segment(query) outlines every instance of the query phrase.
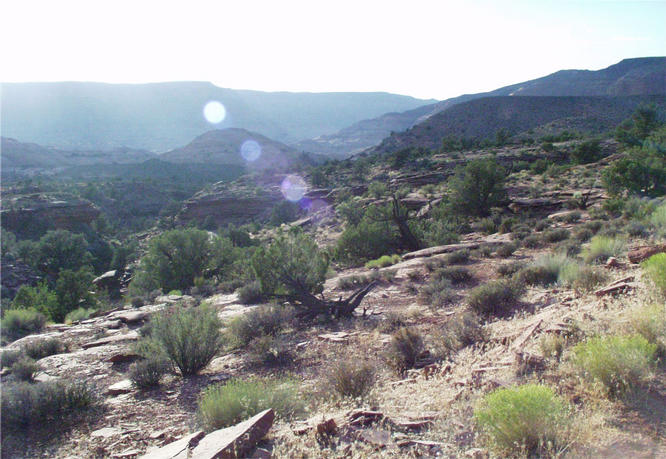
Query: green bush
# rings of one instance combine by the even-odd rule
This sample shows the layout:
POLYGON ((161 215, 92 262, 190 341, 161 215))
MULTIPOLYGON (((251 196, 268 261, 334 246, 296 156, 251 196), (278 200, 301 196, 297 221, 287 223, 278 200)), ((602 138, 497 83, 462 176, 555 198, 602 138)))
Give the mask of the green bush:
POLYGON ((173 290, 184 290, 193 286, 195 278, 207 275, 212 272, 221 272, 233 263, 235 251, 230 240, 225 238, 213 237, 206 231, 196 229, 170 230, 150 240, 146 254, 140 261, 139 268, 130 286, 130 293, 139 294, 159 288, 167 292, 173 290))
POLYGON ((391 226, 389 222, 376 222, 364 217, 357 225, 347 225, 345 229, 338 240, 335 251, 337 259, 341 260, 354 264, 359 264, 360 261, 377 258, 384 254, 389 250, 393 251, 398 249, 399 247, 397 234, 391 226))
POLYGON ((303 409, 303 402, 296 385, 293 381, 282 379, 257 379, 247 380, 233 380, 224 384, 208 386, 202 393, 198 401, 198 411, 200 419, 206 430, 211 431, 233 425, 250 417, 266 409, 271 408, 281 417, 290 417, 301 413, 303 409))
POLYGON ((402 373, 414 367, 419 356, 424 352, 425 348, 423 337, 415 330, 408 328, 402 328, 393 333, 387 356, 387 363, 398 372, 402 373))
POLYGON ((664 159, 663 146, 651 145, 646 145, 639 147, 635 147, 628 151, 624 157, 614 162, 603 171, 602 180, 604 186, 611 195, 620 195, 623 191, 654 197, 663 196, 666 192, 666 163, 664 159))
POLYGON ((664 297, 666 294, 666 253, 659 253, 646 260, 641 264, 646 273, 664 297))
POLYGON ((522 241, 523 246, 527 248, 538 248, 542 246, 542 239, 543 238, 538 235, 530 235, 526 237, 525 237, 522 241))
POLYGON ((485 315, 503 315, 509 313, 516 304, 523 291, 523 286, 513 281, 500 280, 490 282, 475 288, 470 291, 468 297, 468 304, 471 309, 478 314, 485 315))
POLYGON ((580 370, 592 378, 601 382, 612 395, 623 395, 628 391, 642 385, 650 379, 655 361, 657 346, 648 342, 643 336, 611 336, 591 338, 585 342, 577 344, 573 349, 574 363, 580 370))
POLYGON ((62 353, 66 351, 67 347, 59 338, 47 338, 28 342, 23 346, 23 350, 26 355, 33 359, 38 360, 48 356, 62 353))
POLYGON ((659 237, 666 237, 666 204, 662 204, 654 210, 650 217, 650 223, 659 237))
POLYGON ((89 264, 91 257, 89 252, 87 251, 88 243, 82 234, 74 234, 65 230, 56 230, 54 231, 49 231, 35 243, 26 261, 36 269, 47 276, 51 279, 55 279, 61 270, 70 270, 75 271, 89 264))
POLYGON ((22 285, 19 289, 11 304, 12 309, 32 309, 38 311, 48 318, 52 318, 52 314, 59 309, 58 299, 55 291, 50 289, 46 281, 42 281, 35 286, 22 285))
POLYGON ((281 306, 265 305, 267 306, 260 306, 244 314, 238 316, 232 319, 227 326, 227 333, 229 342, 236 347, 242 347, 248 345, 253 339, 265 336, 277 336, 282 330, 288 326, 293 317, 293 311, 281 306))
POLYGON ((129 378, 136 387, 140 389, 146 389, 158 386, 162 377, 169 372, 171 366, 169 362, 159 358, 150 358, 141 360, 132 364, 129 369, 129 378))
POLYGON ((253 281, 238 289, 239 302, 243 304, 255 304, 259 303, 264 300, 264 296, 262 290, 260 281, 253 281))
POLYGON ((61 270, 59 274, 55 289, 57 300, 57 308, 49 312, 51 319, 57 322, 63 322, 68 313, 81 307, 89 308, 93 308, 98 304, 91 291, 93 275, 87 268, 81 268, 77 271, 68 270, 61 270))
POLYGON ((13 341, 27 335, 39 332, 43 329, 46 323, 46 317, 42 314, 32 309, 12 309, 5 312, 3 319, 2 317, 1 325, 3 337, 13 341))
POLYGON ((179 369, 183 376, 195 374, 207 366, 219 351, 222 345, 222 336, 220 332, 221 323, 214 309, 204 306, 196 308, 175 307, 154 316, 152 320, 152 338, 179 369))
POLYGON ((452 285, 450 280, 442 277, 433 277, 428 283, 421 288, 420 293, 422 302, 434 310, 454 303, 457 298, 457 294, 452 289, 452 285))
POLYGON ((608 277, 603 271, 587 266, 582 265, 574 262, 575 263, 568 263, 561 268, 558 277, 558 281, 560 284, 573 289, 578 292, 588 292, 595 288, 598 285, 606 281, 608 277))
POLYGON ((380 199, 388 193, 388 188, 386 184, 382 182, 372 181, 368 186, 367 195, 376 199, 380 199))
POLYGON ((562 433, 565 429, 568 417, 568 410, 564 401, 554 393, 552 389, 546 386, 537 384, 527 384, 516 387, 499 389, 485 396, 475 410, 474 415, 476 421, 481 428, 490 438, 494 446, 500 450, 508 452, 517 453, 525 451, 529 454, 538 453, 547 453, 550 448, 558 449, 565 446, 562 441, 562 433))
POLYGON ((97 309, 91 308, 86 308, 80 307, 70 312, 65 316, 65 323, 70 324, 84 320, 88 319, 97 309))
POLYGON ((247 353, 249 362, 255 365, 270 366, 277 366, 288 363, 293 361, 294 357, 288 344, 281 336, 263 335, 255 338, 250 341, 247 347, 247 353))
POLYGON ((452 208, 458 213, 475 216, 487 216, 492 206, 496 207, 502 204, 507 196, 504 186, 506 171, 493 159, 471 160, 465 165, 458 168, 454 176, 449 182, 450 194, 449 198, 452 208))
POLYGON ((11 372, 13 376, 17 379, 21 381, 33 381, 35 374, 42 370, 41 366, 37 363, 30 357, 23 356, 16 361, 11 367, 11 372))
POLYGON ((590 229, 584 228, 580 228, 573 232, 573 238, 581 243, 589 241, 593 236, 594 234, 590 229))
POLYGON ((468 282, 472 279, 473 276, 467 268, 460 266, 451 266, 447 267, 443 267, 439 269, 433 273, 433 277, 437 279, 448 279, 453 285, 462 284, 468 282))
POLYGON ((467 249, 462 249, 450 253, 445 255, 443 259, 445 263, 450 265, 455 264, 460 264, 465 263, 469 260, 470 256, 470 251, 467 249))
POLYGON ((500 264, 497 268, 497 272, 500 276, 504 277, 508 277, 512 276, 523 269, 527 265, 521 261, 514 261, 512 262, 500 264))
POLYGON ((12 431, 23 430, 28 426, 48 426, 55 422, 62 423, 65 418, 69 418, 87 413, 99 405, 99 398, 92 387, 87 382, 69 382, 55 381, 48 382, 8 384, 3 387, 1 414, 2 428, 12 431))
POLYGON ((24 355, 22 350, 16 349, 6 349, 0 353, 0 368, 9 368, 24 355))
POLYGON ((542 237, 545 242, 552 243, 562 241, 569 238, 570 233, 567 229, 561 228, 557 228, 555 229, 551 229, 543 232, 542 237))
POLYGON ((376 378, 376 372, 374 367, 366 361, 355 359, 341 360, 335 362, 329 372, 327 380, 330 387, 341 396, 346 397, 359 398, 364 396, 371 390, 376 378))
POLYGON ((587 263, 598 263, 605 262, 610 257, 618 257, 624 252, 625 246, 625 241, 620 239, 598 235, 591 239, 589 247, 584 252, 584 258, 587 263))
POLYGON ((518 244, 514 243, 507 243, 501 245, 497 248, 495 252, 498 257, 505 258, 510 257, 518 248, 518 244))
POLYGON ((599 140, 593 139, 578 144, 571 153, 571 157, 574 163, 579 164, 586 164, 598 161, 601 157, 601 149, 599 140))
POLYGON ((387 267, 397 263, 400 261, 400 256, 396 254, 390 256, 388 255, 384 255, 377 259, 369 261, 365 265, 365 269, 373 269, 387 267))
POLYGON ((660 304, 651 304, 653 305, 642 306, 631 311, 629 319, 633 329, 650 343, 656 345, 661 357, 666 356, 666 305, 660 304))

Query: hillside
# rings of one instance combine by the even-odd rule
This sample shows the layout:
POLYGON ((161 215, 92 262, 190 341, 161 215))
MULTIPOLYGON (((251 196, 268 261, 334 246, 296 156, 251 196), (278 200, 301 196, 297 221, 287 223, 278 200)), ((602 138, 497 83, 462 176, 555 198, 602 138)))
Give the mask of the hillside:
POLYGON ((628 116, 642 103, 654 103, 663 111, 666 107, 666 96, 596 97, 518 97, 504 96, 502 97, 486 97, 454 105, 449 109, 434 115, 404 132, 392 135, 371 151, 376 152, 394 151, 402 148, 421 147, 438 150, 444 137, 476 139, 493 139, 497 131, 504 130, 513 135, 548 126, 552 132, 565 130, 598 134, 611 129, 628 116))
POLYGON ((142 162, 154 158, 155 154, 145 150, 141 150, 124 147, 120 147, 105 151, 95 150, 70 151, 46 147, 33 143, 21 142, 13 138, 1 137, 1 157, 3 173, 7 172, 8 169, 65 167, 70 166, 83 166, 97 164, 121 164, 142 162))
POLYGON ((387 112, 409 110, 431 101, 385 93, 304 93, 270 92, 224 89, 207 82, 181 82, 138 84, 115 84, 72 82, 50 83, 2 83, 2 131, 5 136, 64 149, 109 149, 125 145, 161 152, 178 147, 214 127, 239 127, 258 132, 283 142, 291 142, 330 133, 363 119, 377 116, 387 112), (211 100, 221 101, 226 109, 226 118, 221 124, 214 126, 206 122, 202 113, 204 105, 211 100))
POLYGON ((176 163, 224 164, 237 165, 246 165, 251 169, 265 169, 269 167, 277 167, 282 168, 294 161, 298 154, 296 150, 281 143, 270 139, 260 134, 237 128, 229 128, 209 131, 197 137, 185 146, 170 151, 159 156, 161 160, 176 163))
POLYGON ((457 104, 483 97, 498 96, 625 96, 666 94, 666 58, 661 57, 626 59, 616 64, 597 71, 581 70, 562 70, 544 77, 500 88, 489 92, 464 95, 414 109, 399 113, 389 113, 376 118, 360 121, 333 134, 324 135, 295 144, 301 150, 336 156, 347 157, 364 149, 378 144, 393 132, 401 132, 435 114, 443 111, 457 104))

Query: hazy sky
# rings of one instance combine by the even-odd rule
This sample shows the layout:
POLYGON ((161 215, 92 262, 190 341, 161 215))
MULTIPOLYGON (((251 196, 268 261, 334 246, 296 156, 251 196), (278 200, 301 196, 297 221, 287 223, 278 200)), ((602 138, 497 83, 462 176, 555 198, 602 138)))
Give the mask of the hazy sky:
POLYGON ((438 99, 486 90, 542 76, 561 69, 600 69, 628 57, 666 55, 666 1, 420 1, 416 0, 346 1, 236 0, 232 1, 104 0, 7 0, 0 9, 0 80, 5 81, 61 81, 146 82, 184 80, 211 81, 222 87, 264 90, 311 91, 384 91, 438 99))

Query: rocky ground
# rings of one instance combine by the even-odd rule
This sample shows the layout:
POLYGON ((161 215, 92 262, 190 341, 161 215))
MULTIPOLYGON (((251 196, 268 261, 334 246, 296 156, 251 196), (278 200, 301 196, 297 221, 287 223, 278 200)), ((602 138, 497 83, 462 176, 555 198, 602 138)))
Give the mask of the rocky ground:
MULTIPOLYGON (((287 333, 294 358, 278 369, 249 365, 242 350, 218 356, 199 376, 186 379, 170 374, 158 389, 143 392, 132 387, 126 371, 137 357, 131 348, 140 336, 139 329, 156 311, 177 303, 194 305, 195 299, 187 296, 161 296, 152 304, 133 309, 131 305, 73 325, 51 324, 43 334, 25 337, 7 346, 17 349, 29 341, 55 337, 68 344, 68 352, 40 359, 39 381, 68 378, 84 380, 98 388, 104 398, 104 410, 87 422, 53 439, 43 432, 34 432, 29 444, 16 445, 8 438, 3 453, 9 457, 140 457, 157 449, 200 431, 195 409, 198 396, 203 387, 233 378, 286 372, 301 381, 303 393, 309 395, 308 415, 301 419, 276 419, 257 454, 276 457, 488 457, 472 421, 472 410, 480 396, 494 389, 528 381, 546 381, 580 409, 578 422, 585 424, 570 452, 571 457, 666 457, 666 377, 661 373, 651 389, 649 405, 630 406, 606 400, 602 402, 587 393, 573 371, 543 355, 539 344, 545 335, 567 333, 575 326, 587 335, 616 329, 626 322, 626 311, 653 295, 638 266, 623 258, 602 267, 610 280, 595 292, 582 293, 562 288, 529 288, 513 317, 485 322, 487 341, 466 347, 447 360, 438 361, 425 355, 419 367, 399 377, 382 363, 391 338, 388 322, 399 316, 402 323, 416 328, 426 337, 433 355, 437 334, 463 306, 470 288, 497 277, 497 266, 511 260, 528 261, 551 249, 518 249, 509 260, 477 252, 465 264, 473 274, 473 280, 456 288, 461 300, 440 310, 431 310, 419 300, 418 287, 428 281, 428 264, 459 248, 493 247, 509 240, 509 234, 471 234, 458 244, 438 247, 404 255, 401 262, 381 270, 391 272, 366 299, 354 319, 325 324, 313 324, 287 333), (373 360, 381 370, 372 394, 362 401, 346 401, 335 398, 321 384, 331 362, 337 358, 373 360)), ((257 307, 239 304, 236 295, 216 295, 207 299, 224 321, 257 307)), ((326 282, 326 293, 332 297, 344 294, 339 286, 340 278, 371 273, 363 268, 342 271, 326 282)), ((554 220, 552 225, 571 226, 554 220)))

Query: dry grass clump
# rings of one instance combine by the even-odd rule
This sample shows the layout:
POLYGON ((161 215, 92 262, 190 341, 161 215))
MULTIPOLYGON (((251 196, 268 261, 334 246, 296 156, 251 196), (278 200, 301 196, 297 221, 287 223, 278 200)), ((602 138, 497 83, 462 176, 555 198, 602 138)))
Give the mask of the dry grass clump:
POLYGON ((496 250, 495 253, 497 256, 503 258, 507 258, 511 256, 517 250, 519 246, 518 244, 514 242, 515 243, 508 243, 500 245, 496 250))
POLYGON ((374 385, 376 378, 376 370, 374 366, 366 361, 355 359, 349 360, 340 360, 335 362, 330 369, 327 377, 327 381, 329 385, 335 392, 343 397, 360 398, 368 394, 374 385))
POLYGON ((25 355, 12 364, 11 369, 11 373, 17 380, 22 381, 33 381, 36 374, 42 370, 41 366, 37 363, 31 358, 26 356, 25 355))
POLYGON ((434 341, 436 353, 442 358, 447 358, 452 354, 467 346, 487 341, 488 333, 484 328, 480 318, 473 311, 464 311, 452 317, 445 325, 434 341))
POLYGON ((27 335, 39 332, 43 329, 46 324, 46 317, 42 314, 32 309, 12 309, 5 312, 1 322, 2 336, 3 340, 7 339, 11 341, 15 340, 27 335))
POLYGON ((516 387, 499 389, 485 396, 475 410, 475 420, 488 437, 492 446, 502 453, 522 453, 543 455, 548 456, 566 446, 563 434, 567 427, 569 410, 564 400, 557 396, 551 388, 538 384, 527 384, 516 387))
POLYGON ((452 290, 452 281, 444 277, 433 276, 429 282, 421 288, 420 292, 421 302, 436 310, 437 309, 451 304, 455 302, 458 297, 458 295, 452 290))
POLYGON ((286 364, 293 360, 293 355, 290 347, 281 336, 263 335, 253 339, 247 346, 249 362, 255 365, 270 366, 277 366, 286 364))
POLYGON ((170 363, 160 358, 149 358, 134 363, 130 366, 129 373, 129 378, 136 387, 140 389, 146 389, 158 386, 162 377, 170 371, 171 367, 170 363))
POLYGON ((377 259, 368 261, 365 265, 365 269, 376 269, 390 266, 399 262, 401 258, 399 255, 395 254, 393 255, 384 255, 377 259))
POLYGON ((25 354, 33 359, 38 360, 48 356, 65 352, 67 348, 63 342, 57 338, 47 338, 45 339, 37 340, 27 343, 22 347, 25 354))
POLYGON ((227 337, 230 344, 236 347, 242 347, 248 345, 253 339, 268 335, 273 336, 277 336, 283 329, 287 327, 293 318, 293 310, 284 307, 275 305, 264 305, 256 308, 242 315, 237 316, 227 324, 227 337))
POLYGON ((573 289, 578 292, 588 292, 592 290, 598 285, 608 281, 608 275, 602 270, 576 263, 571 263, 563 266, 558 275, 558 282, 565 286, 573 289))
POLYGON ((413 328, 401 328, 394 333, 387 352, 386 359, 388 364, 399 373, 402 373, 409 369, 414 368, 418 358, 422 355, 425 350, 424 340, 421 334, 413 328))
POLYGON ((569 230, 562 228, 556 228, 545 231, 542 235, 544 242, 551 243, 559 242, 565 240, 569 238, 570 234, 569 230))

